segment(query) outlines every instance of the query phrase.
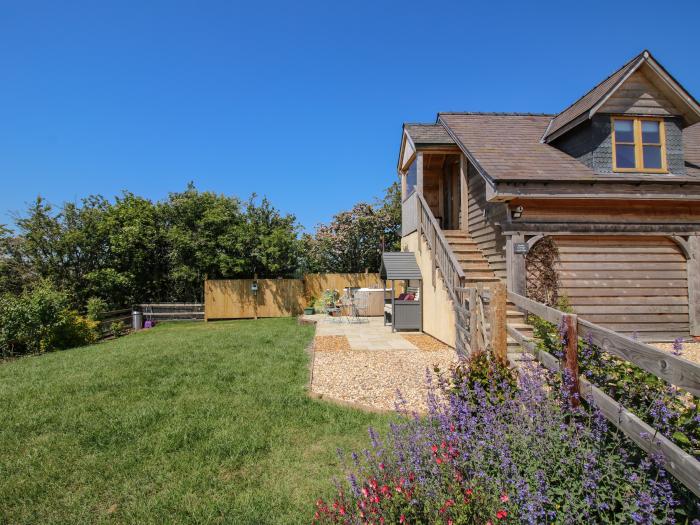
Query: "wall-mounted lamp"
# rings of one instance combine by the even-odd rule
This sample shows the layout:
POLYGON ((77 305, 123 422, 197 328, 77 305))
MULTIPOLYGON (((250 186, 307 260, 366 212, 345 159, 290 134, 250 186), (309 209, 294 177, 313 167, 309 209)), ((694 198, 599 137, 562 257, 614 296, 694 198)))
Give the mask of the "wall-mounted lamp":
POLYGON ((523 214, 524 208, 521 204, 511 209, 511 215, 513 219, 517 219, 521 218, 522 214, 523 214))

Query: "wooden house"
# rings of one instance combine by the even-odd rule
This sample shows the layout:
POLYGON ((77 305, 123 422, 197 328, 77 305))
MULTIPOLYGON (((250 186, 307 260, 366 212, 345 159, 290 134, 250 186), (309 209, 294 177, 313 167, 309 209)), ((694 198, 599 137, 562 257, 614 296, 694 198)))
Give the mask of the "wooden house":
MULTIPOLYGON (((677 337, 700 336, 700 104, 648 51, 643 51, 559 114, 499 113, 439 113, 434 124, 404 124, 398 163, 403 195, 402 249, 415 252, 423 274, 423 330, 450 344, 455 345, 455 313, 450 306, 456 287, 505 281, 509 290, 526 296, 528 273, 526 253, 547 237, 555 241, 560 256, 556 268, 561 293, 580 317, 644 340, 669 340, 677 337)), ((522 324, 523 317, 512 308, 508 321, 522 324)))

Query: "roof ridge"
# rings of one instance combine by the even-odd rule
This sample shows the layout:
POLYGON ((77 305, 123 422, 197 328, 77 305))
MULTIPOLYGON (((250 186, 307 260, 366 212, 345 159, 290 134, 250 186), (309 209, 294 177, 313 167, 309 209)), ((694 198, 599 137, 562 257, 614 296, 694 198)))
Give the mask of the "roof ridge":
POLYGON ((557 114, 548 113, 526 112, 493 112, 471 111, 445 111, 441 112, 438 112, 438 116, 441 115, 476 115, 499 116, 540 116, 553 117, 557 114))

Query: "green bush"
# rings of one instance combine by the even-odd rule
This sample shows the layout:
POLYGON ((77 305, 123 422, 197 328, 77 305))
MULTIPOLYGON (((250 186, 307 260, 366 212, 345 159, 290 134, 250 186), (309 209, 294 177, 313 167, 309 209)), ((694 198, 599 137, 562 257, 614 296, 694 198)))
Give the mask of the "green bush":
POLYGON ((117 338, 124 334, 127 329, 126 324, 122 321, 115 321, 110 324, 109 331, 113 337, 117 338))
POLYGON ((98 323, 80 315, 70 308, 70 301, 67 295, 45 282, 19 296, 6 294, 0 298, 0 351, 3 356, 11 356, 38 353, 88 344, 96 341, 98 323))
POLYGON ((93 321, 100 321, 107 310, 108 306, 107 302, 101 298, 97 297, 93 297, 88 299, 86 307, 87 318, 93 321))

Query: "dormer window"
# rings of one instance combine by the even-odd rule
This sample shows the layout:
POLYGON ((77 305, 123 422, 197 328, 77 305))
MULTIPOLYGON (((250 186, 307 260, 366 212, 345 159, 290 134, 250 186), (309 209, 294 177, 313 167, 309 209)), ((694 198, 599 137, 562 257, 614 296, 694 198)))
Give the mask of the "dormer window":
POLYGON ((612 117, 613 134, 613 166, 615 172, 634 172, 667 173, 664 123, 662 119, 648 118, 612 117))

